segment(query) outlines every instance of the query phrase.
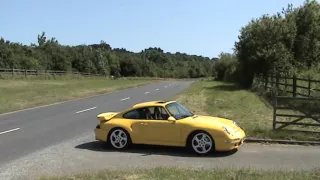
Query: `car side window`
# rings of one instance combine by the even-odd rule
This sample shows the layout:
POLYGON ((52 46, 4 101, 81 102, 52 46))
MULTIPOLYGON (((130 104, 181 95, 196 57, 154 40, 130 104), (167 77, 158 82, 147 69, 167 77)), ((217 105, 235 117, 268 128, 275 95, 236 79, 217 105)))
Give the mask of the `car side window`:
POLYGON ((154 107, 145 107, 147 108, 143 108, 142 113, 143 111, 143 119, 147 119, 150 120, 154 119, 153 115, 154 111, 154 107))
POLYGON ((135 109, 137 110, 133 110, 128 112, 123 115, 124 118, 131 119, 140 119, 141 118, 141 114, 139 109, 135 109))
POLYGON ((156 120, 167 120, 169 116, 166 110, 162 107, 155 107, 154 112, 154 116, 156 120))
POLYGON ((168 115, 167 111, 162 107, 160 109, 161 114, 166 115, 168 115))
POLYGON ((146 108, 141 108, 133 110, 128 112, 123 115, 123 118, 129 119, 133 119, 150 120, 164 120, 168 119, 169 116, 166 110, 162 107, 144 107, 146 108))
POLYGON ((161 113, 162 119, 167 120, 169 117, 169 115, 165 109, 166 108, 160 107, 160 111, 161 113))

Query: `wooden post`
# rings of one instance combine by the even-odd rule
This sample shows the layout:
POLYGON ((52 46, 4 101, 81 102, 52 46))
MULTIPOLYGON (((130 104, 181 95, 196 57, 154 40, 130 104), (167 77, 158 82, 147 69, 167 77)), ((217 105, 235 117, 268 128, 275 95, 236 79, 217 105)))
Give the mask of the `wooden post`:
POLYGON ((276 80, 275 85, 276 85, 274 89, 273 102, 273 130, 277 129, 276 128, 276 119, 277 103, 278 90, 279 84, 279 73, 277 73, 276 76, 276 80))
POLYGON ((277 129, 276 128, 276 120, 277 106, 277 97, 278 96, 274 95, 273 100, 274 104, 273 102, 273 130, 277 129))
POLYGON ((279 84, 279 82, 280 76, 278 72, 276 75, 276 83, 275 81, 276 89, 276 94, 278 92, 279 84))
POLYGON ((273 87, 274 89, 274 75, 273 72, 270 76, 270 78, 271 84, 270 84, 272 89, 273 87))
POLYGON ((308 76, 308 95, 309 99, 311 95, 311 78, 309 74, 308 76))
POLYGON ((285 83, 285 91, 287 91, 287 87, 288 85, 287 80, 287 76, 284 77, 285 83))
POLYGON ((27 77, 27 69, 24 70, 25 77, 27 77))
POLYGON ((269 76, 268 78, 268 73, 265 78, 265 90, 267 90, 268 80, 269 76))
POLYGON ((292 87, 293 93, 293 97, 296 97, 296 91, 297 87, 295 86, 297 85, 296 82, 297 84, 296 80, 297 82, 296 75, 294 75, 293 78, 293 83, 292 87))

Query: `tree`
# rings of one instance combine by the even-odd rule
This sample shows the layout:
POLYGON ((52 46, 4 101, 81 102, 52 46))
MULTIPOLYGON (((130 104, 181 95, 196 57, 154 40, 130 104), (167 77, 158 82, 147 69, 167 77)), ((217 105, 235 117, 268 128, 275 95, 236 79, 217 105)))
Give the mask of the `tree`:
POLYGON ((291 74, 315 67, 319 67, 320 49, 320 4, 314 0, 306 0, 302 6, 295 8, 290 5, 280 13, 271 16, 269 15, 264 15, 256 19, 251 20, 246 26, 241 28, 239 36, 234 48, 236 56, 238 62, 237 69, 239 73, 239 83, 246 87, 250 87, 256 74, 266 74, 270 72, 279 72, 291 74))

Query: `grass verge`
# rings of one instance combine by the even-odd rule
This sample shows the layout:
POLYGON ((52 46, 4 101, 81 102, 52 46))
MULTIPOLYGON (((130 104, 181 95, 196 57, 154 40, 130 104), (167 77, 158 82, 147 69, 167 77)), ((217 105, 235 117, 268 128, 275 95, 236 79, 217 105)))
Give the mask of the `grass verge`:
POLYGON ((291 179, 300 180, 313 180, 317 179, 320 175, 319 171, 304 172, 304 171, 296 172, 298 171, 272 171, 246 170, 240 169, 210 170, 181 169, 179 168, 153 168, 151 169, 143 169, 127 171, 117 171, 107 170, 89 174, 79 174, 71 176, 55 177, 43 177, 39 179, 44 180, 107 180, 195 180, 199 179, 204 180, 211 180, 215 179, 220 180, 258 180, 287 180, 291 179))
POLYGON ((29 80, 24 79, 20 80, 0 80, 0 113, 2 113, 48 104, 62 101, 71 100, 77 98, 83 97, 115 91, 121 89, 132 87, 149 83, 155 81, 151 79, 128 79, 112 80, 101 78, 83 78, 79 79, 67 78, 59 78, 61 79, 50 80, 46 79, 41 80, 37 79, 29 80))
POLYGON ((176 99, 184 104, 191 110, 197 114, 202 114, 222 117, 234 120, 240 124, 245 130, 248 137, 263 138, 285 139, 294 140, 320 140, 320 133, 312 133, 283 130, 272 131, 273 111, 272 106, 260 96, 253 92, 246 90, 240 88, 234 84, 209 80, 205 80, 203 81, 198 81, 194 83, 187 89, 175 97, 176 99))

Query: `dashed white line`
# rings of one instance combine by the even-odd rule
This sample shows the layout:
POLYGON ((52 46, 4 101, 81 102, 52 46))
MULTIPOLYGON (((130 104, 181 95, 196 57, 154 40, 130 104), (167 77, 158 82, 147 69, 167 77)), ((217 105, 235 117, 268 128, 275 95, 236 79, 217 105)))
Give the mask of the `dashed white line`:
POLYGON ((158 91, 160 89, 155 89, 158 91))
POLYGON ((76 112, 77 113, 79 113, 91 110, 96 108, 98 107, 94 107, 86 109, 76 112))
POLYGON ((150 92, 145 92, 145 94, 148 94, 150 92))
POLYGON ((14 129, 9 130, 1 132, 0 131, 0 135, 3 134, 7 133, 18 130, 21 128, 16 128, 14 129))
POLYGON ((128 97, 126 98, 120 100, 123 101, 130 99, 130 97, 128 97))

